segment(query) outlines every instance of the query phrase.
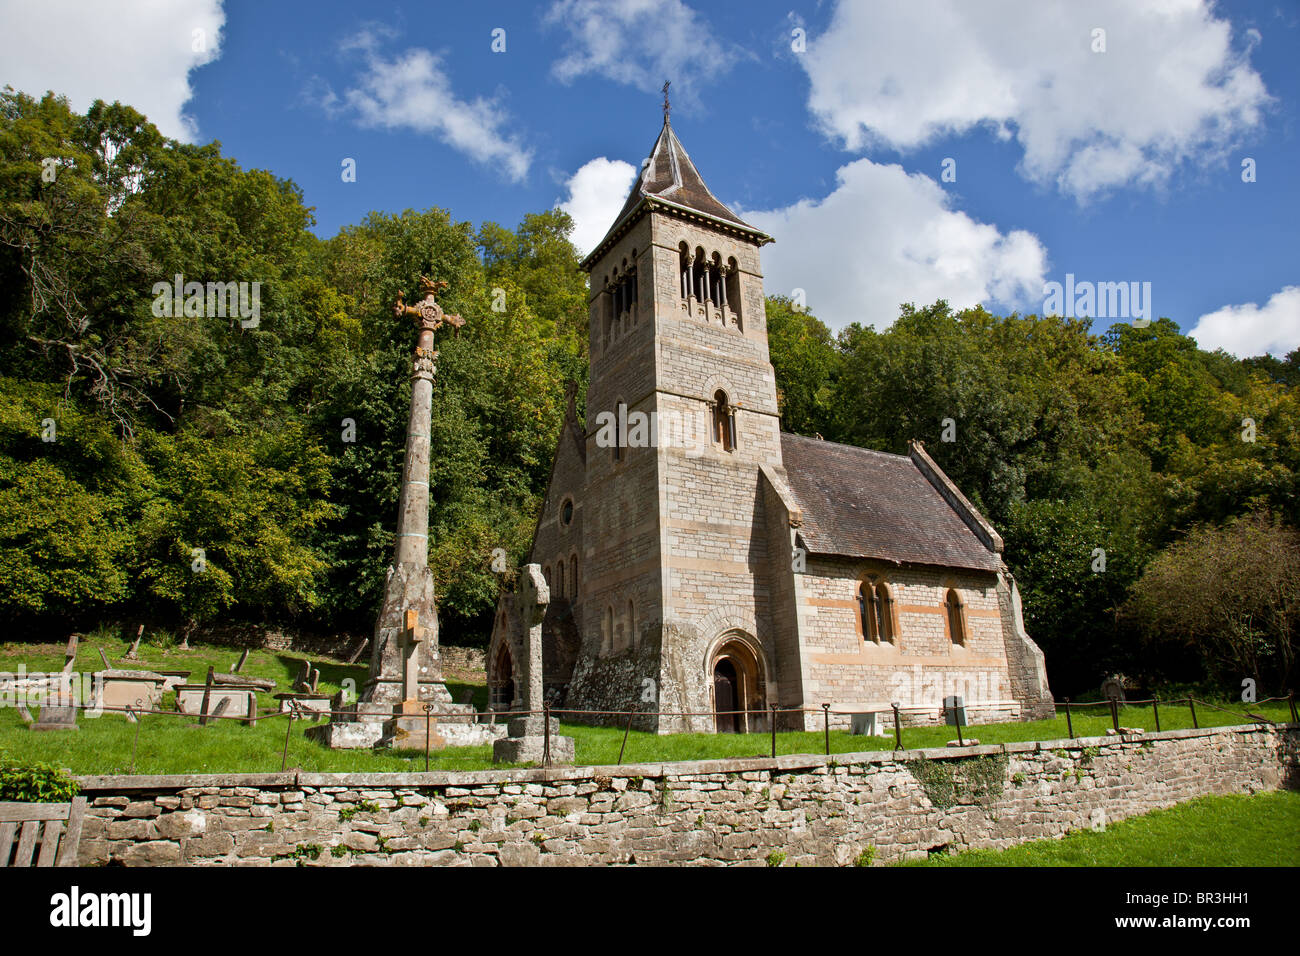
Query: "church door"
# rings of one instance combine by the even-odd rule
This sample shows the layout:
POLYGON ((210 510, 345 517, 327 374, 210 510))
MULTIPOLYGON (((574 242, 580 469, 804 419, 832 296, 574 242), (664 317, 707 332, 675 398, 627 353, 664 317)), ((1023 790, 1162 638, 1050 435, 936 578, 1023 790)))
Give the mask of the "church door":
POLYGON ((738 678, 734 665, 727 657, 717 660, 714 671, 714 693, 716 728, 718 732, 739 733, 742 725, 741 715, 733 712, 740 709, 738 678))

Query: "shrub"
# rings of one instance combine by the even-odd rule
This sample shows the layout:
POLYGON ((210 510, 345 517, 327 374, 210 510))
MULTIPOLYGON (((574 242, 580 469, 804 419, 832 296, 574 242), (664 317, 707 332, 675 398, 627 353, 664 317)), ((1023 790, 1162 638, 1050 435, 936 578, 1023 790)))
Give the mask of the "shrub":
POLYGON ((78 783, 63 770, 44 764, 21 766, 12 765, 6 754, 0 753, 0 801, 9 801, 33 803, 67 803, 78 793, 78 783))

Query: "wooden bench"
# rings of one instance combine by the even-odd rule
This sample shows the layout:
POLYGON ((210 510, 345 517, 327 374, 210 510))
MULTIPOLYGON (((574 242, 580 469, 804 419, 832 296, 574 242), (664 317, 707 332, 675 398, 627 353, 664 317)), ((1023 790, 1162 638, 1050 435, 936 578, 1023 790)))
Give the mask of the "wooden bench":
POLYGON ((41 804, 10 802, 0 802, 0 867, 54 867, 69 867, 77 865, 78 846, 87 802, 85 797, 77 797, 69 804, 41 804), (39 856, 35 852, 39 844, 39 856))

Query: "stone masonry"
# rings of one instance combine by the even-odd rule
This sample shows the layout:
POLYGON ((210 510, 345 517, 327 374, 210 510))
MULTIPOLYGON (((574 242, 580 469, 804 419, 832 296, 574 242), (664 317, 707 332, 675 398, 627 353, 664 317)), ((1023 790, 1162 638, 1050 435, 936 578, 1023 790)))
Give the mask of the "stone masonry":
POLYGON ((80 846, 81 865, 559 865, 621 864, 850 865, 860 860, 884 863, 950 850, 1007 846, 1107 823, 1207 794, 1247 793, 1300 786, 1300 725, 1280 727, 1246 726, 1111 737, 932 750, 639 765, 404 774, 314 774, 81 777, 80 784, 90 803, 80 846))

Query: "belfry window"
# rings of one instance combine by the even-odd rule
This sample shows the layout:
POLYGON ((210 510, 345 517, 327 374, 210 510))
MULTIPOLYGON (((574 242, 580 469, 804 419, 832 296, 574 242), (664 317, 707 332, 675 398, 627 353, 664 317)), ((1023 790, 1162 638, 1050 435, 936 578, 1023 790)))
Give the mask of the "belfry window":
POLYGON ((715 252, 710 256, 699 246, 693 254, 683 242, 679 247, 680 295, 684 301, 718 310, 723 314, 724 325, 729 309, 733 314, 733 325, 736 309, 731 300, 738 296, 738 283, 735 277, 735 258, 729 258, 724 266, 720 255, 715 252))
POLYGON ((735 409, 729 404, 726 393, 719 389, 714 396, 712 434, 713 441, 721 446, 724 451, 731 452, 736 448, 735 415, 735 409))

